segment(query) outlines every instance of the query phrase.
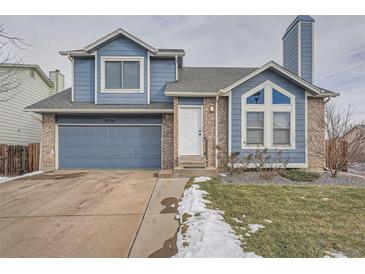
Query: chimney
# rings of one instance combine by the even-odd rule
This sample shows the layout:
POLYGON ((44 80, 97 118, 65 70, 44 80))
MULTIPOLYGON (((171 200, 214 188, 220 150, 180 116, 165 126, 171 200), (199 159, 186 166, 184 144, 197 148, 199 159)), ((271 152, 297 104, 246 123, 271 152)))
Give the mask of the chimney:
POLYGON ((305 15, 298 15, 294 20, 289 26, 286 30, 284 34, 282 39, 283 43, 283 66, 290 71, 307 81, 311 83, 313 82, 314 72, 314 24, 315 20, 311 16, 305 15))
POLYGON ((53 71, 50 71, 49 73, 49 77, 52 82, 53 82, 54 86, 52 93, 53 94, 57 93, 64 90, 64 75, 57 69, 53 71))

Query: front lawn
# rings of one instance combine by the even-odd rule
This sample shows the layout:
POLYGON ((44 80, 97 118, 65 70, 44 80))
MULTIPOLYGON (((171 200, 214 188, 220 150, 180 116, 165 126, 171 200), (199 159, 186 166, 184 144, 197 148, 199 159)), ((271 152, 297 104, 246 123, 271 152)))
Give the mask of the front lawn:
POLYGON ((217 178, 206 182, 199 183, 202 189, 209 193, 206 198, 211 201, 210 207, 224 211, 224 218, 240 237, 242 245, 245 251, 252 252, 265 257, 323 257, 329 252, 342 253, 349 257, 365 257, 365 188, 347 187, 270 185, 255 185, 223 184, 217 178), (260 228, 255 233, 249 230, 256 227, 260 228), (256 225, 263 225, 263 229, 256 225))

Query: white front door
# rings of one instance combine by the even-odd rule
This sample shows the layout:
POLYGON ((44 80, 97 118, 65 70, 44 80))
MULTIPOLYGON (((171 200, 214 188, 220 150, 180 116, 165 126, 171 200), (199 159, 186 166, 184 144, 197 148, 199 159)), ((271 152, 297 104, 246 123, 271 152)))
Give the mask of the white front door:
POLYGON ((180 106, 178 115, 179 119, 179 129, 178 133, 179 137, 178 143, 179 145, 179 155, 202 155, 202 106, 180 106))

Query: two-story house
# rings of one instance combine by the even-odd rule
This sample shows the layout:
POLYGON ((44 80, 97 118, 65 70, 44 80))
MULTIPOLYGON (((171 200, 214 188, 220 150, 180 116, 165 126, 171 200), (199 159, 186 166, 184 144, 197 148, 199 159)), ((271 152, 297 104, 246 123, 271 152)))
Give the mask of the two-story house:
POLYGON ((163 169, 174 170, 176 177, 191 169, 198 174, 216 174, 218 165, 218 147, 229 154, 236 152, 243 154, 267 147, 270 153, 280 150, 288 161, 291 168, 322 168, 325 162, 307 144, 312 134, 320 134, 324 144, 324 133, 314 129, 324 122, 324 106, 326 99, 337 94, 314 85, 313 80, 314 39, 313 34, 314 20, 309 16, 298 16, 287 29, 282 39, 283 47, 283 66, 271 61, 260 67, 184 67, 183 62, 185 54, 184 49, 157 49, 122 29, 118 29, 81 49, 60 52, 72 61, 72 88, 30 106, 27 110, 43 114, 42 170, 95 168, 116 169, 163 169))
POLYGON ((28 113, 24 112, 24 108, 56 93, 64 90, 64 77, 59 70, 50 71, 48 76, 37 64, 15 64, 8 63, 0 65, 0 144, 17 145, 26 145, 30 143, 40 143, 41 139, 41 116, 37 114, 31 115, 28 113))

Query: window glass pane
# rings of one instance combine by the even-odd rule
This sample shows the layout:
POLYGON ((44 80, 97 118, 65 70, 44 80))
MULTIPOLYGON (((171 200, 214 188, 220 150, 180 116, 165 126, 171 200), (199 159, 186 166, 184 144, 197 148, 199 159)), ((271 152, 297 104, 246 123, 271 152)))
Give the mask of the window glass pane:
POLYGON ((105 64, 105 88, 108 89, 120 89, 122 88, 121 77, 121 62, 119 61, 106 61, 105 64))
POLYGON ((290 112, 274 112, 273 122, 274 128, 290 128, 290 112))
POLYGON ((140 87, 140 62, 136 61, 123 61, 123 89, 139 89, 140 87))
POLYGON ((247 112, 247 128, 263 128, 264 126, 264 113, 262 112, 247 112))
POLYGON ((273 104, 290 104, 290 98, 286 96, 278 91, 274 89, 272 91, 273 104))
POLYGON ((289 145, 290 143, 290 129, 274 129, 273 141, 274 145, 289 145))
POLYGON ((264 130, 262 129, 247 129, 247 144, 263 144, 263 134, 264 130))
POLYGON ((246 103, 249 104, 264 104, 264 89, 261 90, 254 94, 250 96, 246 99, 246 103))
POLYGON ((290 112, 274 112, 273 117, 273 124, 274 128, 273 133, 273 144, 276 145, 290 145, 290 112))

